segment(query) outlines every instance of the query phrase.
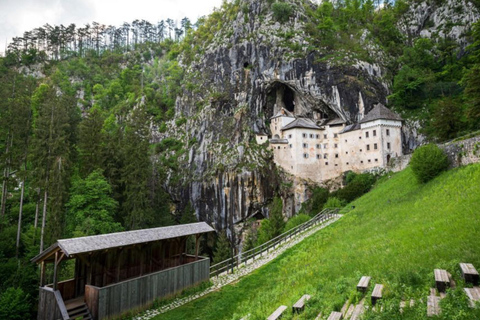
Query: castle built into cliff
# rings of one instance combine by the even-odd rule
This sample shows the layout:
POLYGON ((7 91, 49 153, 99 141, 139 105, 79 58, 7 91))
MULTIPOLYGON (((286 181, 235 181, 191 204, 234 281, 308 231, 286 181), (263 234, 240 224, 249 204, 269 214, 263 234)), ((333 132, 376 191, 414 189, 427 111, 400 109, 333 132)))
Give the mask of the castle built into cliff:
POLYGON ((307 118, 298 118, 292 113, 282 108, 271 120, 270 129, 272 134, 270 139, 261 134, 257 135, 257 142, 261 144, 269 141, 274 154, 275 163, 294 176, 319 182, 335 178, 347 171, 361 172, 386 167, 392 157, 402 156, 402 141, 401 137, 402 121, 401 117, 381 104, 377 105, 357 123, 349 125, 341 119, 324 119, 317 121, 307 118))

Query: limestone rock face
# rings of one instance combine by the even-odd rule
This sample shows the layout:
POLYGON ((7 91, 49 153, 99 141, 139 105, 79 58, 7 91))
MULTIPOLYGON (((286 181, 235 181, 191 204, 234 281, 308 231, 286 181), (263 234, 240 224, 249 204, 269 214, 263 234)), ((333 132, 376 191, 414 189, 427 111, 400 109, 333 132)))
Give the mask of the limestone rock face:
MULTIPOLYGON (((187 118, 186 123, 177 127, 172 120, 172 128, 165 134, 157 134, 157 142, 167 136, 182 140, 187 149, 181 160, 181 174, 177 178, 173 172, 168 173, 165 185, 178 204, 179 210, 191 203, 199 220, 210 222, 217 230, 226 229, 230 238, 238 243, 237 233, 240 225, 251 217, 269 216, 266 206, 276 194, 282 194, 286 215, 292 215, 298 208, 305 197, 295 193, 297 189, 304 193, 306 188, 300 188, 296 179, 287 179, 272 162, 272 152, 267 148, 268 144, 258 145, 255 141, 255 133, 269 134, 269 119, 283 107, 298 116, 340 118, 350 123, 357 121, 378 103, 386 104, 390 86, 385 67, 385 54, 373 43, 364 42, 371 55, 369 62, 359 59, 353 54, 343 52, 343 58, 335 60, 327 57, 325 49, 312 47, 308 42, 304 29, 308 19, 304 10, 305 2, 300 0, 286 0, 295 8, 289 21, 281 24, 274 19, 268 1, 254 0, 241 0, 240 5, 243 9, 222 14, 232 14, 233 18, 213 35, 213 40, 205 44, 204 54, 195 56, 192 62, 185 62, 186 74, 183 94, 176 102, 176 119, 187 118)), ((408 132, 408 144, 415 144, 415 132, 408 132)), ((408 28, 413 27, 415 20, 409 20, 408 28)), ((417 26, 424 24, 419 16, 417 26)))

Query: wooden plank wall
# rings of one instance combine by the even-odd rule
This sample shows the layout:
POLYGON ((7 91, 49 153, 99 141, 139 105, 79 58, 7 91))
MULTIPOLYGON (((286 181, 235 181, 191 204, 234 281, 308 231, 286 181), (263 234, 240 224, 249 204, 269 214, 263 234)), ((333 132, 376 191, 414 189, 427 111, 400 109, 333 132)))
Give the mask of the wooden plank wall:
POLYGON ((98 289, 98 319, 103 319, 124 313, 129 310, 147 305, 156 299, 163 298, 177 293, 184 289, 208 280, 210 264, 209 258, 201 260, 170 269, 151 274, 98 289))
POLYGON ((39 300, 38 313, 37 320, 58 320, 63 319, 62 315, 57 305, 56 299, 53 290, 49 288, 45 288, 41 287, 39 291, 39 300))

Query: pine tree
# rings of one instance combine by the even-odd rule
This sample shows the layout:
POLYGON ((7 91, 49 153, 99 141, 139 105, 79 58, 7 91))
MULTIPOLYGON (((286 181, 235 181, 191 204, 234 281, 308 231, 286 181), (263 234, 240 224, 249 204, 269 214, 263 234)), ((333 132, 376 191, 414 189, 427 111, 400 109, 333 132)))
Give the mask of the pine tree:
POLYGON ((219 263, 232 257, 232 249, 231 244, 227 236, 225 231, 222 231, 219 236, 217 240, 213 258, 213 264, 219 263))
POLYGON ((102 132, 104 121, 104 117, 99 107, 95 106, 88 111, 87 115, 79 125, 79 137, 78 146, 81 159, 81 172, 83 177, 86 177, 96 169, 102 168, 104 162, 103 158, 104 154, 101 147, 104 138, 102 132))

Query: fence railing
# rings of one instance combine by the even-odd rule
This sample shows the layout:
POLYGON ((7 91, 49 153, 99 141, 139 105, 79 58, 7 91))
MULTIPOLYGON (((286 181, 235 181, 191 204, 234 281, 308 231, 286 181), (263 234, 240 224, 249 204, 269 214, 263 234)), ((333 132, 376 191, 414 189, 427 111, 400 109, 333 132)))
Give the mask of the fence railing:
POLYGON ((338 213, 339 209, 324 209, 310 220, 289 230, 278 236, 256 247, 241 253, 233 257, 213 265, 210 268, 210 277, 217 276, 225 272, 233 272, 234 268, 238 268, 243 264, 247 265, 250 260, 253 262, 258 256, 262 257, 265 252, 267 255, 270 249, 274 249, 281 244, 300 233, 301 233, 313 226, 330 219, 338 213))

